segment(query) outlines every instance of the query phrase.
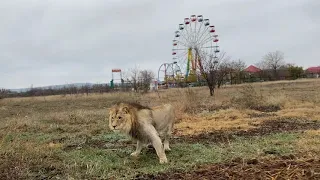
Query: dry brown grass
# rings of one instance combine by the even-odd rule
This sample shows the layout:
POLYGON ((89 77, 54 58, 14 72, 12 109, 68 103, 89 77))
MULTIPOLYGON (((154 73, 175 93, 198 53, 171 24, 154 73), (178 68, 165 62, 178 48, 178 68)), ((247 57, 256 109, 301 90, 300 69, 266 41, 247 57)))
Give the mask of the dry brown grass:
POLYGON ((247 129, 253 127, 249 124, 256 122, 250 118, 249 113, 250 115, 251 110, 245 110, 243 111, 231 108, 229 109, 216 111, 214 114, 207 112, 200 114, 192 116, 188 115, 185 115, 180 122, 175 125, 176 128, 179 134, 186 135, 197 134, 205 132, 209 132, 213 130, 235 129, 247 129))
MULTIPOLYGON (((217 90, 214 98, 207 96, 205 88, 201 88, 195 89, 196 93, 193 95, 194 103, 192 104, 193 112, 197 112, 197 114, 183 114, 182 119, 176 126, 179 132, 185 134, 206 132, 215 129, 231 129, 235 128, 246 129, 251 128, 253 124, 258 124, 263 121, 266 120, 278 119, 282 117, 287 118, 298 118, 310 120, 320 120, 320 94, 318 90, 320 89, 320 80, 302 80, 298 81, 269 82, 265 83, 244 84, 235 86, 228 86, 217 90)), ((183 101, 182 107, 188 106, 191 102, 183 101)))
POLYGON ((306 133, 298 140, 297 144, 297 148, 301 154, 303 154, 306 156, 311 157, 315 157, 320 158, 320 130, 308 130, 310 131, 306 131, 306 133))
POLYGON ((7 128, 12 127, 17 128, 21 126, 33 126, 33 128, 41 128, 39 124, 38 120, 50 123, 61 125, 85 124, 96 130, 100 128, 93 127, 97 118, 102 121, 108 111, 104 110, 116 101, 134 101, 151 106, 167 103, 171 103, 175 106, 178 122, 176 126, 178 130, 187 133, 187 134, 215 129, 242 128, 246 129, 251 127, 252 119, 259 121, 272 118, 267 115, 261 115, 265 118, 252 118, 249 114, 271 114, 279 117, 298 118, 313 120, 320 120, 320 80, 316 79, 306 80, 286 81, 246 84, 227 86, 217 89, 214 97, 210 97, 206 87, 201 87, 181 89, 172 89, 149 93, 144 95, 139 95, 132 93, 123 93, 97 94, 70 96, 54 96, 2 99, 0 102, 0 117, 12 124, 5 126, 7 128))
MULTIPOLYGON (((307 120, 320 120, 320 79, 289 81, 246 84, 233 86, 227 86, 217 89, 214 97, 210 97, 208 89, 203 87, 163 90, 142 95, 131 93, 118 93, 69 96, 55 96, 0 99, 0 163, 1 175, 13 175, 12 179, 26 176, 37 178, 39 174, 47 174, 51 172, 62 175, 66 171, 77 173, 77 167, 88 168, 96 164, 64 164, 65 167, 58 167, 55 161, 63 162, 63 158, 68 157, 61 150, 68 145, 76 146, 86 143, 93 137, 99 136, 108 140, 93 141, 100 147, 99 143, 113 140, 113 136, 104 137, 104 133, 108 132, 107 119, 107 108, 114 103, 120 101, 133 101, 152 106, 171 102, 175 107, 178 121, 175 125, 175 131, 177 135, 188 135, 219 130, 249 130, 266 120, 277 120, 281 118, 291 118, 307 120), (52 165, 43 166, 44 161, 52 165)), ((317 154, 320 146, 317 140, 319 136, 319 131, 311 131, 299 140, 297 146, 305 153, 317 154)), ((79 157, 76 153, 73 157, 79 157)), ((110 155, 110 159, 115 158, 110 155)))

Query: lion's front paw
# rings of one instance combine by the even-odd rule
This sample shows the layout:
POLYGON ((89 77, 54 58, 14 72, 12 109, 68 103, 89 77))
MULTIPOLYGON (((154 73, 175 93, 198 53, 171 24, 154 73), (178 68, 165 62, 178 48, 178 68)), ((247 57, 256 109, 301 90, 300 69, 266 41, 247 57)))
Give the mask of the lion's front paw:
POLYGON ((130 155, 134 157, 136 157, 141 153, 134 151, 136 152, 131 153, 130 155))
POLYGON ((168 163, 168 161, 166 157, 162 157, 164 158, 160 158, 159 163, 160 161, 160 164, 168 163))

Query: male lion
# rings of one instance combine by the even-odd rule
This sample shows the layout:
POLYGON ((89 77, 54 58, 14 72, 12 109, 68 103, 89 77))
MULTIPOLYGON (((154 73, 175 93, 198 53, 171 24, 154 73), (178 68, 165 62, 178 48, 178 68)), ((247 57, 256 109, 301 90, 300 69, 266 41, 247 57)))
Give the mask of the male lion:
POLYGON ((157 153, 159 160, 161 164, 168 162, 166 157, 165 150, 171 150, 169 146, 169 139, 171 135, 175 117, 174 112, 173 106, 169 104, 164 105, 152 108, 143 106, 139 104, 133 103, 119 103, 109 108, 109 128, 114 131, 119 131, 128 135, 137 141, 137 146, 135 151, 130 156, 138 156, 141 151, 143 146, 150 142, 151 142, 157 153), (163 145, 160 137, 164 137, 163 145))

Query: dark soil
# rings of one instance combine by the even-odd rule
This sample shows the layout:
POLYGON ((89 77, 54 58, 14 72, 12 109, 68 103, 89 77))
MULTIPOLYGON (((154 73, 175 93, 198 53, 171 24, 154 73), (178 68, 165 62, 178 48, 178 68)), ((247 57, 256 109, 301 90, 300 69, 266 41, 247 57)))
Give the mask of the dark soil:
MULTIPOLYGON (((320 121, 301 120, 293 119, 281 119, 277 120, 264 121, 255 128, 248 130, 241 130, 237 129, 231 130, 214 130, 210 132, 197 135, 175 136, 171 139, 171 143, 182 143, 180 142, 189 143, 200 143, 204 144, 221 143, 227 143, 233 140, 237 137, 245 137, 260 136, 283 132, 296 132, 306 130, 315 130, 320 129, 320 121)), ((118 140, 110 142, 105 140, 93 139, 89 136, 82 137, 85 141, 80 144, 69 144, 65 145, 64 150, 67 151, 76 149, 80 149, 90 147, 105 149, 112 149, 116 150, 120 148, 131 146, 135 147, 135 142, 129 140, 129 141, 118 140)), ((64 138, 56 140, 60 142, 67 140, 64 138)), ((272 152, 265 152, 269 154, 272 154, 272 152)))
POLYGON ((10 180, 17 179, 25 176, 23 176, 26 172, 28 164, 23 161, 19 159, 14 156, 1 154, 0 157, 0 179, 5 179, 10 180))
POLYGON ((251 109, 256 110, 262 112, 276 112, 282 109, 280 107, 279 105, 268 105, 262 106, 264 105, 258 105, 260 106, 255 106, 251 107, 251 109))
POLYGON ((255 128, 247 130, 239 130, 237 129, 225 131, 226 130, 215 130, 211 132, 197 135, 177 136, 173 139, 173 142, 197 143, 201 143, 208 144, 214 142, 219 142, 224 143, 228 142, 232 140, 236 137, 245 137, 260 136, 283 132, 297 132, 307 130, 316 130, 320 129, 320 121, 301 120, 295 119, 280 119, 278 120, 273 120, 265 121, 260 124, 255 128))
POLYGON ((234 179, 256 180, 263 179, 275 179, 279 180, 294 179, 305 180, 303 179, 313 180, 320 179, 320 159, 311 159, 304 161, 299 160, 295 160, 295 156, 283 156, 282 158, 274 160, 260 160, 254 159, 248 160, 244 160, 240 158, 235 159, 231 162, 227 163, 202 166, 191 171, 186 172, 178 171, 174 171, 152 175, 137 175, 134 179, 152 179, 161 180, 176 179, 174 180, 181 179, 193 180, 196 179, 213 179, 217 180, 234 179))
POLYGON ((276 114, 272 113, 252 113, 248 115, 251 117, 249 118, 260 118, 269 117, 273 117, 278 116, 276 114))
POLYGON ((63 167, 61 167, 60 163, 62 160, 56 157, 40 157, 39 159, 33 158, 29 159, 20 155, 16 154, 15 155, 11 154, 0 154, 0 179, 12 180, 23 179, 50 179, 54 177, 60 178, 65 173, 63 167))

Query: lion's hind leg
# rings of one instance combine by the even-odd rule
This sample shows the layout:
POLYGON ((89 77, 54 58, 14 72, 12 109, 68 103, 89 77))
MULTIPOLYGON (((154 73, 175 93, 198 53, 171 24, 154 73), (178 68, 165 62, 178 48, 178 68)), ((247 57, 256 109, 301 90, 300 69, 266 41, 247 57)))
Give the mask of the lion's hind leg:
POLYGON ((171 151, 170 147, 169 146, 169 141, 171 134, 172 133, 166 133, 165 136, 163 143, 164 147, 164 150, 167 151, 171 151))
POLYGON ((172 131, 173 125, 172 123, 169 127, 168 125, 168 128, 165 134, 164 139, 164 143, 163 141, 164 146, 164 150, 167 151, 171 151, 171 148, 169 146, 169 140, 172 134, 172 131))

